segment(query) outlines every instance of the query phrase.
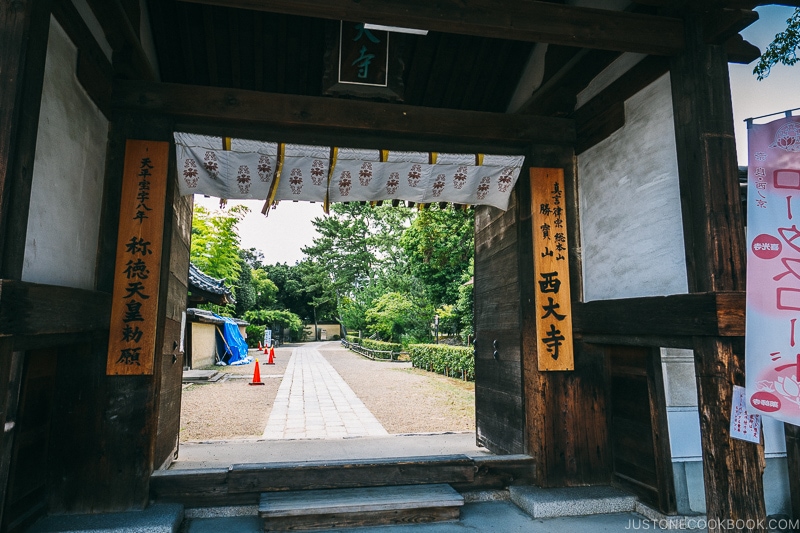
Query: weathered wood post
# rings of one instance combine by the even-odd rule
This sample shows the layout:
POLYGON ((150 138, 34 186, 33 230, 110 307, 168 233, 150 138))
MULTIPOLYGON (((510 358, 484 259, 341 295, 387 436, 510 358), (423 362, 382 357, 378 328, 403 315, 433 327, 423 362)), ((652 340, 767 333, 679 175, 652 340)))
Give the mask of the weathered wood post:
MULTIPOLYGON (((726 51, 722 45, 711 45, 704 42, 700 14, 686 13, 685 50, 671 60, 671 76, 689 292, 745 291, 745 255, 744 232, 739 197, 736 152, 726 51)), ((765 519, 763 480, 763 446, 730 438, 729 431, 733 384, 744 386, 744 338, 694 337, 694 354, 697 379, 707 514, 710 532, 721 530, 719 521, 765 519)), ((744 531, 765 531, 765 524, 744 531)))

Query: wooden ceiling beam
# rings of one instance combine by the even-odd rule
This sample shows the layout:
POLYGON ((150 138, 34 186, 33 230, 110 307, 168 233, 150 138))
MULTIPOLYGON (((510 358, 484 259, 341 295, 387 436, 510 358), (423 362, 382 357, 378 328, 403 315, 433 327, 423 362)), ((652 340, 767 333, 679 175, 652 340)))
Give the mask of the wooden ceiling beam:
POLYGON ((335 145, 345 145, 336 140, 349 136, 355 139, 364 137, 359 147, 388 148, 411 144, 428 146, 427 150, 434 151, 442 144, 451 146, 459 143, 472 146, 486 145, 516 147, 526 147, 533 143, 572 145, 575 139, 574 121, 568 119, 442 109, 331 98, 302 96, 199 86, 118 80, 115 84, 112 104, 116 109, 141 114, 159 114, 172 117, 176 122, 224 127, 234 124, 239 128, 271 129, 276 132, 303 130, 305 138, 330 136, 335 145))
POLYGON ((675 55, 683 49, 683 20, 676 18, 572 6, 531 0, 524 2, 513 0, 478 0, 474 2, 432 2, 426 0, 277 0, 182 0, 187 2, 216 5, 242 9, 308 16, 337 20, 359 21, 396 26, 425 29, 433 31, 521 41, 550 43, 581 47, 662 55, 675 55))
POLYGON ((765 1, 757 0, 631 0, 636 4, 656 7, 685 9, 686 8, 692 8, 698 11, 703 11, 711 9, 752 9, 759 6, 768 5, 777 5, 793 7, 800 7, 800 0, 765 1))
POLYGON ((705 17, 703 32, 705 42, 709 44, 719 44, 724 43, 758 20, 759 16, 757 12, 751 10, 731 9, 726 9, 709 12, 705 17))
POLYGON ((109 43, 113 50, 112 61, 117 72, 126 77, 136 79, 155 80, 157 77, 153 68, 143 49, 139 36, 127 14, 120 0, 88 0, 91 9, 98 20, 109 43))

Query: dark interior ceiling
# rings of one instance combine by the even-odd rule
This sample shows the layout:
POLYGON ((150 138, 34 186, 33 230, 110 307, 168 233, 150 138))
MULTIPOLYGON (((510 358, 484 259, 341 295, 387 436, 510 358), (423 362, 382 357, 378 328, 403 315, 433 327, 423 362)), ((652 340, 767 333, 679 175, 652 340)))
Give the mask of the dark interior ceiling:
MULTIPOLYGON (((311 96, 322 96, 326 33, 335 22, 321 19, 168 0, 148 0, 159 64, 161 80, 165 82, 311 96)), ((476 111, 505 112, 535 43, 434 32, 426 36, 393 34, 394 42, 402 40, 404 103, 410 105, 476 111)), ((566 46, 552 46, 548 51, 548 70, 553 71, 574 56, 580 49, 566 46)), ((601 52, 595 57, 603 67, 618 54, 611 52, 601 52)))

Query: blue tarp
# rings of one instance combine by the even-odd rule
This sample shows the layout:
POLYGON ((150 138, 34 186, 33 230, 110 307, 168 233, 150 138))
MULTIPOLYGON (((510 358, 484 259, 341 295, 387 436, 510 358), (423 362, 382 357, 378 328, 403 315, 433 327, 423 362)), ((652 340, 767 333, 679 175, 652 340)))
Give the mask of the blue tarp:
POLYGON ((224 324, 217 328, 217 353, 222 354, 219 359, 229 365, 235 364, 239 361, 245 360, 248 356, 248 347, 240 332, 239 327, 233 319, 219 316, 215 314, 215 317, 224 321, 224 324))

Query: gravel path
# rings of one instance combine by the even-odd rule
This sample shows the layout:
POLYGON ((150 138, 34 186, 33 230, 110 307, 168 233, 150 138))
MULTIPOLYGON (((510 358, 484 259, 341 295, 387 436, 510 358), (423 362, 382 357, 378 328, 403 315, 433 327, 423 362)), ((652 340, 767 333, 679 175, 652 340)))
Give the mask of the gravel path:
MULTIPOLYGON (((474 384, 410 368, 410 363, 389 363, 372 361, 342 348, 339 342, 325 342, 305 345, 315 347, 331 364, 390 434, 447 432, 452 431, 474 431, 474 384)), ((214 383, 183 386, 180 442, 245 438, 260 438, 266 426, 272 406, 294 346, 288 345, 275 349, 275 366, 260 365, 261 379, 266 385, 250 386, 255 364, 236 367, 213 367, 217 370, 229 374, 228 379, 214 383)), ((252 350, 264 362, 266 358, 252 350)))

